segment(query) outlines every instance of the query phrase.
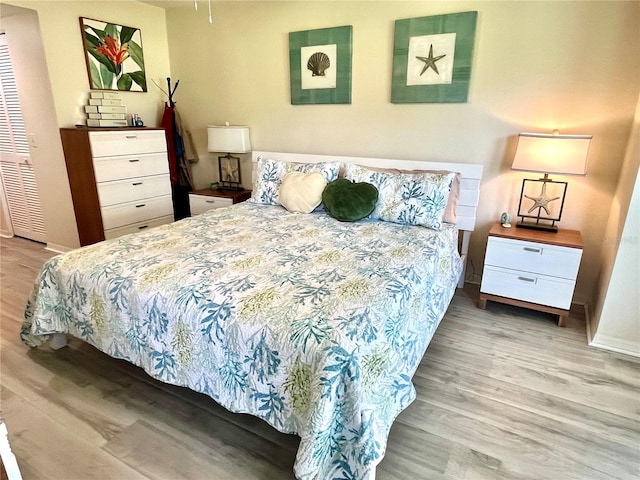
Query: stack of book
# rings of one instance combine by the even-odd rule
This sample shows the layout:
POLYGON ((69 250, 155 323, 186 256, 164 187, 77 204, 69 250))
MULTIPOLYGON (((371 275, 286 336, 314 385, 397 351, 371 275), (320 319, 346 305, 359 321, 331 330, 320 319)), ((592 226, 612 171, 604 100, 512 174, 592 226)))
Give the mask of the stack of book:
POLYGON ((85 111, 88 115, 87 122, 87 126, 92 127, 127 127, 126 112, 127 114, 127 107, 123 105, 118 93, 106 92, 90 92, 88 103, 85 107, 85 111))

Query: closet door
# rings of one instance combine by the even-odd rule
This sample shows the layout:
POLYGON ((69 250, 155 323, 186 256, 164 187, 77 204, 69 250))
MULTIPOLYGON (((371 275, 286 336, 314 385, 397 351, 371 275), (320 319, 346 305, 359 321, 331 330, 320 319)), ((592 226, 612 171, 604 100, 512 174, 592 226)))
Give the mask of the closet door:
POLYGON ((46 232, 33 167, 31 163, 28 141, 26 133, 9 51, 4 33, 0 37, 0 176, 3 199, 7 207, 13 232, 15 235, 46 243, 46 232))

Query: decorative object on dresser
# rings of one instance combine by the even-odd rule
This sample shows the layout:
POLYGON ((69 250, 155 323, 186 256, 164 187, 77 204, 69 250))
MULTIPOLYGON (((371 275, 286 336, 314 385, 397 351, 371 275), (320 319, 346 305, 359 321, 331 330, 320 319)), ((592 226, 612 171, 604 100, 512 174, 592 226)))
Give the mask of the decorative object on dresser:
POLYGON ((240 158, 230 154, 233 153, 247 153, 251 151, 251 145, 249 127, 245 126, 230 126, 228 122, 224 126, 208 126, 208 152, 215 152, 226 153, 226 155, 218 157, 218 163, 220 186, 221 189, 234 190, 241 190, 241 179, 240 158))
POLYGON ((480 292, 479 308, 484 309, 488 300, 550 313, 558 316, 558 326, 564 326, 569 312, 583 249, 583 244, 580 232, 576 230, 558 229, 557 233, 526 229, 506 229, 496 222, 490 230, 485 258, 484 268, 480 292))
POLYGON ((201 214, 209 210, 230 206, 248 200, 251 196, 251 190, 239 189, 241 190, 226 190, 206 188, 205 189, 197 190, 189 193, 189 199, 191 215, 193 216, 201 214))
POLYGON ((554 224, 561 219, 567 186, 567 182, 552 181, 549 177, 550 173, 578 175, 586 175, 587 155, 592 135, 560 135, 557 129, 552 134, 526 133, 520 133, 516 152, 511 169, 543 173, 544 177, 536 180, 528 179, 523 180, 518 211, 521 221, 515 225, 519 227, 556 232, 559 228, 554 224), (536 222, 527 222, 526 219, 534 219, 536 222))
POLYGON ((80 242, 82 246, 126 234, 174 221, 165 135, 163 130, 151 128, 120 129, 62 128, 60 131, 70 185, 80 242))
POLYGON ((88 104, 84 108, 87 118, 86 124, 90 127, 127 127, 126 113, 128 108, 122 104, 122 100, 117 92, 89 92, 88 104))

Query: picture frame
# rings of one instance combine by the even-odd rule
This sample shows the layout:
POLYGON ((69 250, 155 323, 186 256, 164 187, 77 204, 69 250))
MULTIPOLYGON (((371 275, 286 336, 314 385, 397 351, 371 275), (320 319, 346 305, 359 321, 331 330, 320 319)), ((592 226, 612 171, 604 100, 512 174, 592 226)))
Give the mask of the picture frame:
POLYGON ((289 32, 290 84, 292 105, 317 104, 351 104, 352 68, 352 42, 353 26, 341 26, 330 28, 293 32, 289 32))
POLYGON ((464 103, 468 101, 468 96, 477 20, 477 11, 458 13, 398 20, 395 22, 391 101, 396 104, 403 103, 464 103))
POLYGON ((142 92, 147 92, 146 77, 142 44, 141 29, 102 21, 84 17, 79 17, 85 55, 85 60, 91 90, 137 91, 142 92))
POLYGON ((541 180, 527 179, 523 179, 521 194, 518 209, 518 216, 523 219, 529 219, 542 220, 554 222, 560 221, 562 213, 568 182, 539 179, 541 180), (545 198, 544 207, 540 207, 536 206, 536 199, 545 198))
POLYGON ((219 177, 221 189, 235 190, 241 188, 240 158, 227 154, 227 155, 218 157, 219 177))

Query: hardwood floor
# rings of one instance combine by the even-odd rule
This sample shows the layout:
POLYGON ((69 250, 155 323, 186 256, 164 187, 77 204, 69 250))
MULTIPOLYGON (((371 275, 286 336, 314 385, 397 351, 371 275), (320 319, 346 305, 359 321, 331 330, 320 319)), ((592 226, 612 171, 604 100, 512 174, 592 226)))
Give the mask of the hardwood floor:
MULTIPOLYGON (((640 478, 640 359, 587 347, 583 314, 572 311, 567 328, 558 328, 549 315, 490 302, 486 310, 476 309, 477 287, 469 286, 457 293, 414 378, 418 398, 397 419, 390 433, 386 456, 378 468, 378 480, 507 480, 628 480, 640 478)), ((18 335, 25 303, 39 268, 52 255, 36 243, 16 238, 0 240, 1 268, 0 409, 8 427, 10 443, 20 465, 24 479, 159 479, 268 480, 293 479, 292 468, 298 443, 297 437, 279 433, 263 422, 247 415, 231 414, 203 395, 157 382, 132 365, 110 358, 78 340, 71 340, 70 346, 54 353, 48 346, 30 350, 20 342, 18 335)))

